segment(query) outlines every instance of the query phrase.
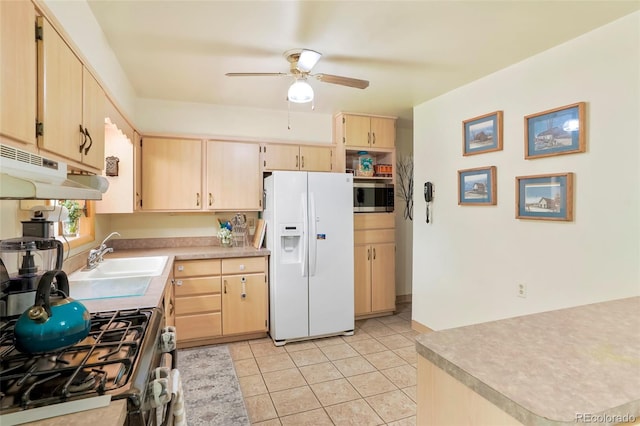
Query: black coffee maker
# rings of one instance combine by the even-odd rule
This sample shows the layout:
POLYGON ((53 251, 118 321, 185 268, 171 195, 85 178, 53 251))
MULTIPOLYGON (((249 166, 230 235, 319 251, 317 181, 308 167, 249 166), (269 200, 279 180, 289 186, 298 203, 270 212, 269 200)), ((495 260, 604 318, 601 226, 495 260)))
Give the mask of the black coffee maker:
POLYGON ((18 238, 8 239, 0 241, 0 282, 0 319, 10 319, 18 316, 33 304, 40 277, 47 271, 61 269, 63 262, 63 246, 61 242, 53 238, 26 236, 18 238))

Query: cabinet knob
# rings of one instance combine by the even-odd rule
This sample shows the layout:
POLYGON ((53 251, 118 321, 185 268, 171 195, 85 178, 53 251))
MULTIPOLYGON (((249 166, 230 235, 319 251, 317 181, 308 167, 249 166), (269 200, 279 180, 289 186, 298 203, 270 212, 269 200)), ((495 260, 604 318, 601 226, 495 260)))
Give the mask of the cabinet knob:
POLYGON ((200 192, 196 193, 196 206, 200 207, 200 193, 198 193, 200 192))
POLYGON ((184 271, 184 266, 182 265, 178 265, 177 270, 180 271, 184 271))
POLYGON ((304 156, 301 156, 301 168, 304 168, 304 156))
POLYGON ((212 193, 209 193, 208 196, 208 205, 212 207, 213 201, 212 193))
POLYGON ((176 283, 177 286, 181 286, 183 285, 183 281, 181 280, 177 280, 176 283))
POLYGON ((246 268, 244 264, 240 264, 239 266, 239 270, 242 271, 244 271, 246 268))
POLYGON ((375 132, 372 132, 372 144, 375 144, 376 143, 376 139, 375 132))
POLYGON ((373 258, 375 261, 376 257, 376 251, 374 247, 373 249, 373 258))

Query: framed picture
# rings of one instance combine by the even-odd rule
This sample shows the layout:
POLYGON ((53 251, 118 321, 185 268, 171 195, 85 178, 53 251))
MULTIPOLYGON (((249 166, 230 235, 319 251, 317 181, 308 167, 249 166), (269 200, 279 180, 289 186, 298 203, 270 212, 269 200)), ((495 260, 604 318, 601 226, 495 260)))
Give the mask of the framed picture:
POLYGON ((502 122, 503 114, 502 110, 494 112, 463 121, 463 155, 465 156, 501 150, 503 149, 503 126, 502 122))
POLYGON ((497 205, 496 185, 496 167, 493 166, 477 168, 458 171, 458 190, 459 194, 458 201, 459 205, 497 205))
POLYGON ((530 115, 524 117, 525 139, 525 159, 531 159, 572 153, 585 152, 586 146, 585 101, 530 115))
POLYGON ((564 173, 543 175, 525 176, 516 177, 516 218, 523 219, 550 220, 561 221, 573 221, 573 172, 564 173))

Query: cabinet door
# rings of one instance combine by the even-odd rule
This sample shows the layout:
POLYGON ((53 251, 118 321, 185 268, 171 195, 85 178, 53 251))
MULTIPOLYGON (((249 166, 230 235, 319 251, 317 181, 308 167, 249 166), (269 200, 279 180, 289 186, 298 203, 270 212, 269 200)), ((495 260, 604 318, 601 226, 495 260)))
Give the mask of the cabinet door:
POLYGON ((38 90, 38 119, 44 126, 43 135, 38 138, 39 147, 46 150, 76 161, 80 161, 82 157, 80 149, 84 136, 80 129, 82 122, 82 104, 83 90, 82 86, 83 66, 81 62, 74 54, 61 37, 45 19, 38 17, 38 22, 42 29, 43 40, 38 43, 38 86, 44 90, 38 90))
POLYGON ((268 305, 268 294, 265 274, 244 275, 223 276, 222 291, 222 327, 223 335, 229 335, 254 332, 263 332, 267 330, 268 305))
POLYGON ((134 211, 141 211, 142 181, 142 174, 141 141, 140 135, 134 131, 133 136, 133 143, 134 145, 133 150, 134 172, 134 211))
POLYGON ((250 143, 211 141, 207 141, 207 150, 206 208, 210 210, 261 210, 261 188, 260 149, 259 145, 250 143))
POLYGON ((344 115, 344 131, 345 145, 349 146, 364 147, 369 147, 371 135, 370 132, 370 117, 366 116, 350 115, 344 115))
POLYGON ((300 154, 300 170, 323 172, 329 172, 333 170, 332 164, 333 158, 333 151, 330 147, 300 146, 299 150, 300 154))
POLYGON ((0 133, 14 139, 35 145, 36 141, 35 131, 37 88, 34 25, 36 18, 33 3, 26 1, 0 1, 0 61, 1 65, 0 70, 0 133))
POLYGON ((356 316, 372 312, 371 311, 371 245, 356 245, 354 249, 354 284, 355 314, 356 316))
POLYGON ((85 130, 87 134, 87 140, 82 151, 82 162, 87 165, 101 171, 104 167, 105 127, 106 97, 103 90, 93 76, 89 73, 87 69, 83 67, 83 122, 85 130))
POLYGON ((202 210, 202 193, 201 186, 202 164, 201 158, 202 150, 202 143, 198 140, 168 139, 156 138, 144 138, 142 148, 142 210, 202 210))
POLYGON ((175 326, 175 295, 174 290, 173 279, 174 278, 170 277, 169 282, 166 284, 163 299, 163 305, 165 316, 165 326, 175 326))
POLYGON ((300 165, 299 150, 299 145, 286 145, 271 144, 263 146, 263 170, 299 170, 300 165))
POLYGON ((395 120, 393 119, 377 117, 371 117, 371 148, 395 148, 395 135, 396 131, 395 120))
POLYGON ((376 244, 372 245, 371 275, 371 308, 372 312, 393 310, 395 309, 395 243, 385 243, 383 244, 376 244))

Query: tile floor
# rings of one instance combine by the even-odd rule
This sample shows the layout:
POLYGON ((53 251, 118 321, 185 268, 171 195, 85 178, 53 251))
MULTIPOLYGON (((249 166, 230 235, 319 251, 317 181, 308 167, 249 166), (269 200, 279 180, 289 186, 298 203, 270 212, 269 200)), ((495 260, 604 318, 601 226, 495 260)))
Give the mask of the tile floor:
POLYGON ((252 425, 317 425, 416 425, 416 364, 415 337, 419 334, 411 329, 411 304, 399 304, 395 315, 356 321, 355 335, 351 336, 332 337, 292 343, 277 348, 269 338, 233 343, 229 346, 249 417, 252 425))

